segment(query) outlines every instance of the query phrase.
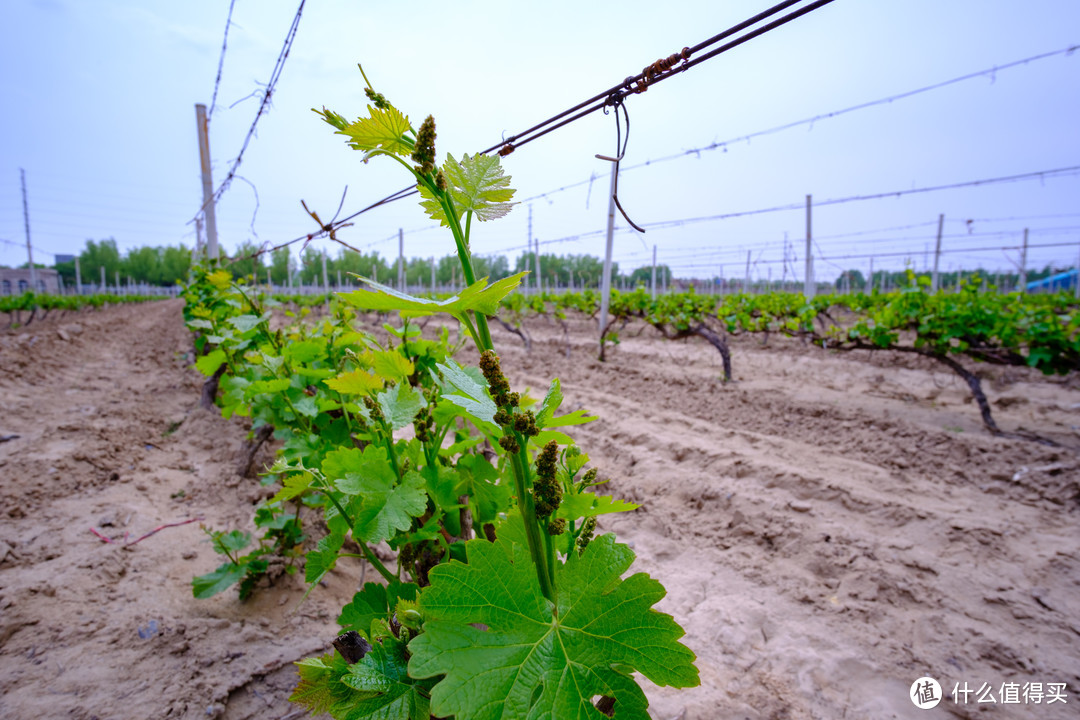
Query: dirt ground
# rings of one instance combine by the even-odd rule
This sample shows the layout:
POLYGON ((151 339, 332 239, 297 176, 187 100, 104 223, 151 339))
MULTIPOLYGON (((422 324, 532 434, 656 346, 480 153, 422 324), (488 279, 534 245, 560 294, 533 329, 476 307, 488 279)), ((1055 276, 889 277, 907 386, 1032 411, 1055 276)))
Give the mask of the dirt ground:
MULTIPOLYGON (((607 363, 597 363, 588 321, 571 322, 568 358, 561 327, 534 319, 532 352, 499 327, 493 330, 512 384, 542 394, 551 376, 562 378, 567 410, 584 406, 600 418, 575 434, 614 494, 643 504, 641 510, 600 523, 636 548, 638 570, 651 572, 669 589, 660 606, 688 629, 685 641, 697 654, 702 686, 681 692, 645 685, 656 720, 732 718, 1075 718, 1080 696, 1080 381, 985 369, 985 385, 1001 427, 1041 433, 1065 446, 1056 448, 987 435, 960 379, 920 359, 883 353, 832 354, 783 339, 733 338, 734 384, 720 383, 720 357, 705 342, 668 342, 649 330, 629 327, 607 363), (1067 703, 1002 702, 1014 686, 1063 683, 1067 703), (919 710, 910 699, 910 685, 923 675, 938 679, 946 697, 934 711, 919 710), (973 691, 964 703, 949 696, 957 683, 973 691)), ((190 580, 219 564, 197 522, 169 527, 133 545, 124 545, 161 525, 197 518, 217 529, 251 529, 251 508, 268 491, 236 475, 237 455, 246 433, 243 423, 197 409, 201 377, 189 367, 191 342, 182 324, 180 300, 55 317, 0 335, 0 439, 0 471, 0 716, 3 720, 162 718, 301 718, 286 700, 296 676, 291 662, 326 649, 337 630, 333 620, 362 579, 363 567, 344 563, 300 606, 301 579, 285 577, 241 604, 233 590, 202 602, 191 597, 190 580)))

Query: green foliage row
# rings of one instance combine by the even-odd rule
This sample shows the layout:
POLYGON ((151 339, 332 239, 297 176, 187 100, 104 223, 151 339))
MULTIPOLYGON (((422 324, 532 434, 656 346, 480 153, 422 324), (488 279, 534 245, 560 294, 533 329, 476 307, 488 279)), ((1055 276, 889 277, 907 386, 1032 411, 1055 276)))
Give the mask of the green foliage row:
POLYGON ((38 310, 49 311, 58 309, 72 311, 81 309, 85 307, 99 308, 107 304, 116 304, 139 303, 156 300, 164 299, 164 296, 114 295, 110 294, 74 295, 56 295, 30 292, 26 292, 20 295, 6 296, 0 296, 0 312, 9 313, 16 311, 29 311, 38 310))
MULTIPOLYGON (((885 349, 911 348, 936 357, 965 355, 975 361, 1004 365, 1027 365, 1048 374, 1063 374, 1080 368, 1080 304, 1071 293, 1033 294, 986 292, 980 277, 963 284, 959 292, 928 292, 923 281, 909 273, 906 287, 889 293, 818 295, 808 302, 801 293, 707 295, 690 292, 659 295, 654 300, 644 288, 629 292, 613 291, 608 310, 614 318, 637 318, 681 332, 706 322, 731 335, 768 332, 809 337, 815 344, 833 348, 870 347, 885 349)), ((509 296, 503 303, 507 313, 559 314, 572 309, 594 316, 599 306, 599 294, 590 292, 509 296)))

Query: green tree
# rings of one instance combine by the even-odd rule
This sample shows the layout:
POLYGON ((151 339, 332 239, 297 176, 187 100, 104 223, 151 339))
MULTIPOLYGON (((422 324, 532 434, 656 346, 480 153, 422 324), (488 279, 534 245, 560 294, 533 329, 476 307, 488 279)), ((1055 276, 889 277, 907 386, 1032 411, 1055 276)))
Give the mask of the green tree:
MULTIPOLYGON (((631 273, 628 279, 628 286, 632 289, 640 286, 647 289, 651 288, 653 267, 652 264, 637 268, 631 273)), ((670 269, 667 265, 661 264, 656 265, 656 281, 658 289, 661 285, 666 272, 670 277, 670 269)))
POLYGON ((253 272, 256 276, 256 281, 265 281, 264 256, 260 254, 261 246, 250 240, 241 243, 234 255, 234 261, 228 266, 235 279, 247 278, 250 283, 253 272))
POLYGON ((161 266, 159 282, 163 285, 174 285, 179 281, 186 280, 191 266, 191 250, 183 245, 161 247, 161 266))
POLYGON ((474 271, 476 275, 477 279, 487 276, 491 282, 507 277, 511 274, 509 267, 509 262, 505 256, 500 255, 495 257, 482 257, 474 256, 473 261, 474 271))
MULTIPOLYGON (((332 266, 335 273, 339 268, 343 274, 348 273, 371 279, 377 279, 380 283, 396 280, 396 266, 391 270, 390 266, 375 252, 368 254, 343 249, 339 256, 332 261, 332 266)), ((357 279, 350 277, 343 277, 343 282, 354 283, 357 279)))
POLYGON ((123 261, 122 274, 132 278, 138 283, 159 284, 161 280, 161 249, 146 246, 129 250, 123 261))
POLYGON ((838 290, 842 291, 847 288, 853 291, 862 290, 866 284, 866 277, 859 269, 851 269, 842 272, 838 275, 834 283, 834 287, 838 290))
POLYGON ((280 286, 287 286, 290 266, 290 250, 287 246, 272 251, 270 267, 272 280, 273 284, 280 286))
POLYGON ((107 284, 114 282, 115 273, 122 270, 122 259, 114 238, 97 241, 87 240, 85 249, 80 253, 80 267, 83 283, 100 283, 100 268, 104 267, 107 284))

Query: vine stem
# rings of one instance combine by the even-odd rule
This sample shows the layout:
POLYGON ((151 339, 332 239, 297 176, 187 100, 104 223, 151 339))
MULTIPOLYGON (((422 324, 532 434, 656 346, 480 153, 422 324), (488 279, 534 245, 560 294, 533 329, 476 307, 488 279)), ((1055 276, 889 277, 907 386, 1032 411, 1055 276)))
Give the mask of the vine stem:
MULTIPOLYGON (((534 499, 529 491, 528 478, 528 464, 525 456, 527 452, 523 444, 518 453, 511 455, 515 485, 529 549, 535 565, 541 590, 545 597, 554 603, 556 598, 553 573, 553 568, 548 568, 548 554, 542 538, 536 516, 534 499)), ((526 441, 525 437, 519 440, 526 441)))
MULTIPOLYGON (((532 495, 526 447, 527 438, 517 437, 519 452, 510 455, 514 476, 515 488, 525 527, 528 546, 536 571, 541 590, 546 598, 554 603, 556 598, 554 579, 554 554, 550 538, 544 533, 547 545, 542 537, 532 495), (549 567, 549 555, 552 561, 549 567)), ((465 282, 469 286, 476 282, 475 272, 472 265, 468 233, 471 228, 472 212, 468 212, 466 218, 466 229, 462 228, 460 217, 448 192, 438 188, 431 174, 422 174, 393 154, 385 153, 408 169, 416 178, 418 183, 428 190, 442 208, 453 235, 465 282)), ((469 312, 475 322, 474 340, 481 352, 488 350, 495 351, 486 317, 481 313, 469 312)), ((507 428, 507 434, 514 436, 518 434, 507 428)))
MULTIPOLYGON (((527 437, 515 437, 521 450, 511 456, 516 491, 531 556, 533 560, 541 590, 546 598, 554 603, 556 598, 554 579, 554 555, 550 538, 544 533, 542 538, 533 498, 530 492, 531 486, 527 453, 527 437)), ((459 258, 466 282, 470 285, 475 282, 475 273, 472 267, 467 234, 463 231, 452 201, 445 192, 432 188, 444 209, 455 237, 459 258)), ((487 349, 494 352, 494 346, 485 317, 482 313, 474 313, 481 353, 487 349)), ((466 217, 466 226, 471 228, 471 212, 466 217)), ((516 436, 515 432, 508 429, 506 433, 516 436)))

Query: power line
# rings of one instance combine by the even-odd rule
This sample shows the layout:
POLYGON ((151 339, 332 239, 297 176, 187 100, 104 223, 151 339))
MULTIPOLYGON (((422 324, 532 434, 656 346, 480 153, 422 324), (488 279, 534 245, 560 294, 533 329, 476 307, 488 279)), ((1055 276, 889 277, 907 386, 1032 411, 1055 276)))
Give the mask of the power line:
MULTIPOLYGON (((6 239, 0 238, 0 243, 22 249, 25 249, 27 246, 25 242, 17 242, 6 239)), ((36 245, 31 245, 32 251, 52 255, 55 257, 57 254, 51 251, 41 248, 36 245)))
MULTIPOLYGON (((800 3, 805 0, 785 0, 780 3, 692 47, 685 47, 679 52, 648 65, 640 73, 521 132, 504 139, 479 153, 484 154, 497 150, 502 157, 522 146, 603 108, 622 103, 628 96, 644 92, 653 85, 732 49, 752 39, 767 33, 832 2, 834 0, 817 0, 753 30, 749 30, 763 21, 800 3), (697 52, 735 36, 739 36, 693 60, 688 59, 697 52)), ((418 193, 414 186, 410 185, 340 220, 325 226, 317 232, 278 245, 275 249, 299 242, 325 236, 359 216, 377 207, 418 193)))
MULTIPOLYGON (((815 260, 830 262, 841 260, 862 260, 903 257, 910 258, 918 253, 910 251, 897 251, 893 252, 869 253, 826 256, 815 256, 815 260)), ((971 252, 1005 251, 1010 250, 1019 251, 1023 247, 1019 245, 1013 246, 982 247, 978 248, 942 250, 941 254, 957 254, 971 252)), ((1077 247, 1077 242, 1062 242, 1058 243, 1040 243, 1028 244, 1028 250, 1037 249, 1063 247, 1077 247)), ((783 263, 785 259, 763 259, 754 264, 774 265, 783 263)), ((693 269, 700 268, 700 265, 684 264, 668 264, 673 268, 688 268, 693 269)), ((842 270, 839 266, 835 266, 842 270)))
MULTIPOLYGON (((256 130, 259 121, 268 108, 277 84, 280 79, 284 66, 296 36, 299 24, 306 0, 301 0, 269 78, 258 109, 239 151, 225 177, 208 202, 212 202, 216 204, 236 176, 236 172, 242 162, 244 154, 256 130)), ((204 203, 200 213, 206 208, 204 203)))
POLYGON ((225 27, 222 46, 219 60, 210 109, 207 117, 211 119, 216 105, 216 100, 221 80, 224 60, 226 55, 228 35, 231 24, 231 19, 233 12, 235 0, 230 0, 230 4, 225 27))
MULTIPOLYGON (((853 196, 814 201, 812 206, 816 207, 887 198, 968 187, 1023 181, 1033 179, 1046 179, 1080 174, 1080 165, 1062 168, 947 184, 853 196)), ((700 222, 707 222, 768 213, 801 209, 806 208, 802 202, 717 215, 644 223, 644 227, 671 227, 700 222)))
POLYGON ((692 47, 683 48, 681 52, 657 61, 643 69, 641 73, 627 78, 622 82, 524 131, 481 151, 483 153, 499 150, 500 155, 504 155, 563 126, 594 112, 622 101, 627 95, 643 93, 651 86, 689 69, 790 22, 831 2, 833 0, 818 0, 773 21, 748 32, 692 60, 691 56, 706 48, 728 39, 797 4, 803 0, 786 0, 692 47))
MULTIPOLYGON (((703 152, 719 150, 726 150, 728 146, 743 142, 748 142, 754 138, 777 133, 805 125, 812 126, 820 121, 837 117, 856 111, 886 104, 975 78, 994 75, 998 72, 1059 55, 1071 55, 1080 45, 1075 45, 1064 49, 1035 55, 1005 64, 985 69, 915 89, 799 120, 793 121, 733 138, 690 149, 674 154, 651 159, 640 163, 623 167, 620 171, 628 171, 691 156, 699 156, 703 152)), ((524 199, 520 202, 527 202, 539 199, 593 182, 595 175, 588 179, 580 181, 524 199)))
MULTIPOLYGON (((904 195, 1027 180, 1038 178, 1042 179, 1080 174, 1080 165, 1063 168, 1025 173, 1016 175, 988 178, 949 184, 863 195, 859 195, 816 201, 812 204, 816 207, 892 197, 899 197, 904 195)), ((782 211, 799 210, 806 208, 802 202, 708 216, 674 219, 642 224, 647 228, 668 228, 702 222, 710 222, 782 211)), ((604 230, 594 230, 560 238, 541 242, 541 244, 554 244, 574 241, 601 234, 604 230)), ((487 256, 523 249, 527 246, 514 246, 483 254, 487 256)), ((626 232, 629 228, 616 228, 617 232, 626 232)))

